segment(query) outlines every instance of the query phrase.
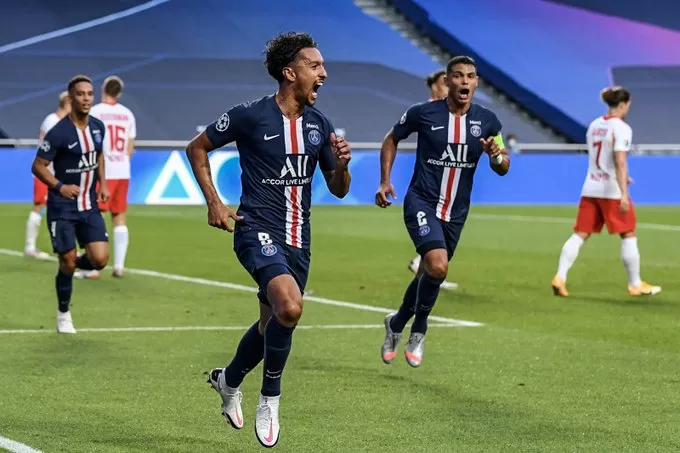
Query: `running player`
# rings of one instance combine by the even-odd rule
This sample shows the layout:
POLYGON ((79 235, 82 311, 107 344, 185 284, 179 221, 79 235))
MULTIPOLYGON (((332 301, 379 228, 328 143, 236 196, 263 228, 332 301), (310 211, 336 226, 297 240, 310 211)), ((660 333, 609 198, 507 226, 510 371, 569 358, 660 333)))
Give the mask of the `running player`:
MULTIPOLYGON (((440 69, 429 75, 425 80, 426 84, 430 91, 430 101, 442 99, 446 98, 448 95, 448 86, 446 80, 446 69, 440 69)), ((408 267, 411 272, 416 275, 423 272, 423 268, 421 266, 422 261, 420 255, 416 255, 409 263, 408 267)), ((443 281, 440 288, 447 289, 458 289, 458 284, 453 282, 443 281)))
POLYGON ((622 87, 605 88, 601 94, 601 98, 608 107, 608 113, 592 121, 587 131, 587 142, 589 158, 588 170, 583 186, 574 232, 564 244, 560 255, 557 273, 551 283, 555 295, 564 297, 568 296, 566 285, 568 271, 574 263, 584 242, 594 233, 599 234, 606 223, 609 234, 618 234, 621 238, 621 257, 628 276, 628 292, 631 296, 652 295, 661 292, 661 287, 650 285, 640 279, 640 256, 636 234, 636 215, 629 195, 628 186, 631 181, 628 174, 627 157, 632 142, 632 129, 624 120, 629 111, 631 99, 630 93, 622 87))
MULTIPOLYGON (((48 187, 33 175, 34 188, 33 193, 33 200, 34 206, 28 217, 26 225, 26 235, 24 252, 25 256, 41 259, 45 259, 50 255, 37 249, 36 245, 42 220, 46 207, 48 192, 48 187)), ((59 94, 59 105, 57 110, 47 115, 40 126, 39 135, 39 142, 43 141, 47 132, 65 116, 69 114, 71 109, 71 102, 67 92, 65 91, 59 94)))
POLYGON ((390 177, 399 142, 414 132, 418 133, 415 170, 404 200, 404 220, 417 252, 422 256, 424 271, 409 284, 398 312, 389 314, 385 318, 386 335, 381 350, 382 360, 388 364, 394 360, 405 324, 415 315, 405 353, 408 364, 415 368, 422 364, 428 316, 434 305, 441 285, 448 273, 448 264, 453 256, 468 214, 474 174, 478 163, 484 152, 488 153, 491 169, 502 176, 508 172, 510 163, 505 151, 501 134, 501 124, 494 113, 471 101, 478 83, 476 63, 471 57, 457 55, 447 63, 446 74, 449 91, 448 98, 414 105, 406 111, 399 121, 386 135, 381 148, 381 183, 376 194, 376 204, 384 209, 392 204, 387 196, 396 197, 390 177))
POLYGON ((39 147, 32 168, 33 174, 49 187, 47 206, 47 220, 54 252, 58 254, 59 264, 56 279, 56 289, 58 302, 57 331, 61 333, 76 333, 69 308, 72 291, 73 274, 76 267, 85 270, 105 268, 108 258, 108 237, 104 221, 97 206, 97 198, 105 200, 109 197, 104 177, 104 164, 102 147, 105 131, 103 123, 88 114, 94 98, 94 94, 91 80, 87 76, 77 75, 68 82, 68 91, 72 104, 72 112, 58 122, 46 135, 39 147), (76 252, 76 240, 87 251, 79 257, 76 252), (99 179, 101 183, 98 193, 95 188, 99 179), (54 174, 48 169, 51 163, 54 168, 54 174))
POLYGON ((331 193, 340 199, 348 193, 351 178, 348 168, 351 153, 349 145, 342 137, 337 137, 329 120, 314 106, 318 91, 327 77, 323 59, 312 37, 304 33, 285 33, 267 42, 265 63, 268 72, 279 84, 275 94, 231 108, 189 143, 187 154, 208 206, 208 222, 211 226, 229 231, 235 230, 234 250, 240 262, 259 286, 260 316, 242 338, 230 365, 210 371, 208 381, 222 398, 222 411, 228 422, 237 429, 244 427, 240 386, 246 374, 264 360, 262 388, 256 413, 255 430, 257 439, 264 447, 273 447, 279 439, 279 407, 282 375, 290 351, 293 332, 302 314, 302 300, 310 264, 310 212, 312 177, 318 162, 331 193), (237 213, 221 203, 213 184, 207 152, 235 141, 240 154, 242 195, 237 213), (235 229, 229 224, 229 218, 235 220, 235 229))
POLYGON ((136 122, 135 117, 131 110, 118 102, 122 94, 124 86, 123 82, 118 76, 110 76, 105 79, 102 88, 102 101, 93 107, 90 114, 99 119, 105 124, 107 131, 107 138, 103 147, 106 160, 106 175, 107 185, 110 192, 110 199, 99 204, 99 208, 103 212, 110 211, 112 216, 113 230, 113 277, 123 277, 125 259, 128 247, 129 239, 128 229, 126 223, 127 200, 130 175, 130 158, 134 150, 136 134, 136 122))

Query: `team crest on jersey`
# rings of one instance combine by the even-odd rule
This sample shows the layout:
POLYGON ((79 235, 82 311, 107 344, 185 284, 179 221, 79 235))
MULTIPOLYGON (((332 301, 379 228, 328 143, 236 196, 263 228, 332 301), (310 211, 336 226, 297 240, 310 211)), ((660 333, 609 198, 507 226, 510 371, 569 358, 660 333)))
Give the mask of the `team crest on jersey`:
POLYGON ((230 118, 228 114, 224 112, 217 121, 216 126, 217 131, 222 132, 226 131, 228 128, 230 124, 230 118))
POLYGON ((102 140, 101 133, 100 135, 99 131, 94 131, 93 134, 93 138, 96 144, 101 144, 102 140))
POLYGON ((419 227, 419 234, 421 237, 425 236, 430 233, 430 227, 427 225, 423 225, 419 227))
POLYGON ((308 138, 310 142, 314 145, 318 145, 321 141, 321 135, 318 130, 312 129, 311 129, 308 134, 308 138))
POLYGON ((482 131, 481 127, 478 125, 472 125, 470 129, 470 133, 475 137, 479 137, 481 135, 482 131))
POLYGON ((268 256, 272 256, 276 254, 278 250, 277 251, 277 247, 273 244, 266 244, 262 246, 261 251, 263 255, 268 256))

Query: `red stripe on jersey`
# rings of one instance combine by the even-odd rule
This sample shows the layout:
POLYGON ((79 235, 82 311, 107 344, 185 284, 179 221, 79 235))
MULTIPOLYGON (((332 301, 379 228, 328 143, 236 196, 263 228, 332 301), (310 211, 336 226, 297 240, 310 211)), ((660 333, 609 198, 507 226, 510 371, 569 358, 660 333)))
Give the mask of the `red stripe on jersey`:
MULTIPOLYGON (((440 218, 445 220, 448 209, 451 202, 451 193, 455 176, 457 170, 455 167, 451 167, 450 169, 446 186, 445 200, 442 206, 442 209, 440 214, 440 218)), ((454 125, 453 139, 453 143, 458 143, 460 139, 460 135, 461 117, 455 116, 454 125)))
MULTIPOLYGON (((83 150, 83 154, 89 153, 90 149, 90 144, 88 140, 87 133, 87 129, 81 132, 83 138, 83 142, 85 146, 83 150)), ((81 190, 87 191, 90 183, 91 171, 87 171, 85 175, 85 181, 84 186, 81 190)), ((86 201, 89 194, 84 192, 82 199, 82 209, 87 211, 87 205, 86 201)))
MULTIPOLYGON (((291 235, 293 246, 298 246, 298 242, 302 239, 297 237, 297 228, 300 222, 300 208, 297 203, 298 197, 298 190, 302 190, 302 188, 297 186, 292 186, 291 188, 292 220, 291 235)), ((297 124, 296 120, 290 120, 291 142, 291 146, 293 155, 299 154, 297 133, 296 128, 297 124)))

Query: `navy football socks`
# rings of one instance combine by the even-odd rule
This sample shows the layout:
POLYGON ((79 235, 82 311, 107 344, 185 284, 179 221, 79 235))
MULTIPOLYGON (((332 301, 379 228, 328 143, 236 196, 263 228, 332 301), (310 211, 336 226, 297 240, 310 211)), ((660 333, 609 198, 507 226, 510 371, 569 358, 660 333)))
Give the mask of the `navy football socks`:
POLYGON ((95 268, 91 263, 88 258, 86 253, 84 253, 78 257, 76 261, 76 266, 78 269, 85 270, 94 270, 95 268))
POLYGON ((263 396, 272 397, 280 395, 281 391, 281 378, 291 347, 292 341, 292 337, 295 327, 286 327, 280 324, 274 315, 272 316, 265 327, 264 338, 264 359, 263 380, 261 393, 263 396))
POLYGON ((242 338, 237 348, 236 353, 230 364, 226 367, 224 372, 226 385, 233 388, 239 387, 248 372, 255 368, 263 358, 264 354, 264 336, 259 333, 258 329, 259 321, 256 321, 246 332, 242 338))
POLYGON ((59 269, 55 280, 55 285, 57 294, 58 302, 58 308, 60 312, 64 313, 69 311, 70 299, 71 301, 72 288, 73 276, 62 273, 59 269))
POLYGON ((391 318, 390 325, 393 332, 398 333, 402 332, 407 322, 414 316, 416 307, 418 283, 418 278, 414 277, 405 292, 402 303, 397 313, 391 318))
POLYGON ((415 312, 415 318, 411 329, 411 333, 420 333, 425 334, 427 330, 427 319, 436 301, 442 283, 445 279, 435 278, 430 276, 425 272, 420 278, 417 290, 417 299, 418 301, 415 312))

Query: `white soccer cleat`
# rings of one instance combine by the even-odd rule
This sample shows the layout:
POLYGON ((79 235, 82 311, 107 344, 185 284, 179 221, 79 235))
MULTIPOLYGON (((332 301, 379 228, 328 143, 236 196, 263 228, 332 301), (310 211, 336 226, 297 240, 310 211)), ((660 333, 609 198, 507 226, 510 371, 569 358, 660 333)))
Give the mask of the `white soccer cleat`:
POLYGON ((440 286, 440 288, 448 290, 454 290, 458 288, 458 284, 453 282, 444 281, 440 286))
POLYGON ((409 261, 408 268, 413 274, 417 274, 421 262, 421 258, 420 255, 416 256, 416 257, 409 261))
POLYGON ((58 311, 57 318, 57 332, 64 334, 75 334, 76 332, 73 324, 70 312, 71 311, 63 313, 58 311))
POLYGON ((255 432, 257 438, 261 445, 267 448, 275 447, 279 439, 279 434, 280 428, 278 415, 280 396, 268 397, 260 395, 259 404, 256 411, 255 432))
POLYGON ((100 274, 99 271, 95 270, 87 270, 89 271, 81 270, 76 270, 73 275, 73 278, 80 279, 87 279, 96 280, 100 278, 100 274))
POLYGON ((49 259, 50 255, 48 253, 35 249, 29 250, 31 249, 26 249, 24 252, 24 256, 40 260, 45 260, 49 259))
POLYGON ((112 276, 116 278, 123 278, 124 274, 124 270, 122 269, 116 269, 114 268, 112 272, 112 276))
POLYGON ((210 371, 208 378, 208 382, 212 385, 213 389, 219 393, 222 399, 222 414, 230 425, 236 429, 242 429, 244 424, 241 405, 242 399, 242 394, 239 388, 231 388, 226 385, 224 374, 224 369, 217 368, 210 371))
POLYGON ((384 341, 381 348, 381 356, 384 363, 391 364, 397 354, 398 347, 402 334, 393 332, 390 325, 390 320, 394 317, 396 313, 391 313, 386 316, 384 320, 385 330, 386 331, 384 341))
POLYGON ((424 352, 425 335, 421 333, 411 333, 409 337, 408 343, 406 347, 405 354, 406 359, 409 365, 413 367, 418 367, 421 365, 424 352))

